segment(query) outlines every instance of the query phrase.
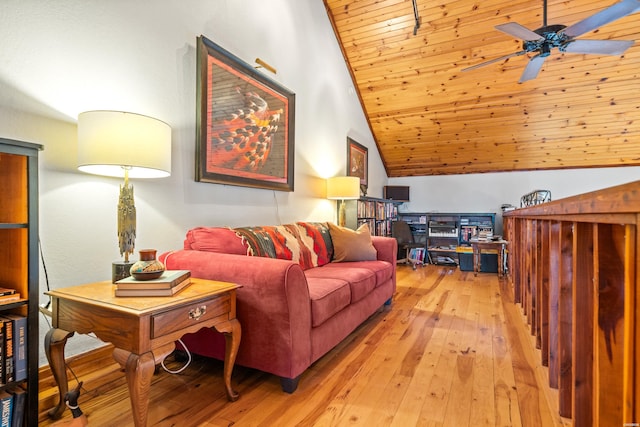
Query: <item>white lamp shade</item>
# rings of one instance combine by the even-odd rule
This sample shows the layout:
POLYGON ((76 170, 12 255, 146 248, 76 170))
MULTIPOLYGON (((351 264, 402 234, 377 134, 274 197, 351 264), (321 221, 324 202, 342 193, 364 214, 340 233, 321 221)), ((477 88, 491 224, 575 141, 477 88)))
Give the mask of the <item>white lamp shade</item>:
POLYGON ((171 174, 171 129, 166 123, 150 117, 132 113, 113 111, 90 111, 82 113, 78 116, 78 169, 84 172, 101 175, 117 177, 123 177, 127 168, 129 178, 155 178, 166 177, 171 174))
POLYGON ((358 199, 360 194, 360 180, 358 177, 346 176, 342 176, 338 177, 332 177, 327 180, 327 198, 330 199, 344 200, 353 199, 358 199))

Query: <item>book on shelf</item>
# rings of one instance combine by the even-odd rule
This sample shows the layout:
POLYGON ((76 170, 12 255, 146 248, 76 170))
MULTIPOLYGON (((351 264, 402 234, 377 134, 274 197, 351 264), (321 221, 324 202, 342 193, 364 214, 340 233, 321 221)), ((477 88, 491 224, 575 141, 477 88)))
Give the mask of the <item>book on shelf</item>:
POLYGON ((0 296, 13 295, 17 293, 18 293, 15 289, 3 287, 0 287, 0 296))
POLYGON ((27 317, 10 313, 1 316, 2 321, 12 322, 12 342, 11 347, 13 351, 13 381, 24 381, 27 377, 27 344, 26 340, 27 330, 27 317))
POLYGON ((15 294, 4 295, 0 295, 0 304, 3 304, 8 303, 13 301, 17 301, 21 299, 21 297, 19 293, 13 293, 15 294))
POLYGON ((12 395, 13 398, 12 421, 10 425, 13 426, 19 427, 23 426, 24 421, 24 417, 26 406, 26 398, 27 394, 26 390, 18 385, 13 385, 7 389, 8 393, 12 395))
POLYGON ((1 389, 0 394, 0 427, 12 427, 12 423, 13 396, 6 391, 1 389))
POLYGON ((127 289, 170 289, 181 283, 186 279, 190 278, 191 274, 190 270, 166 270, 159 278, 148 280, 137 280, 132 276, 116 281, 117 288, 122 290, 127 289))
POLYGON ((425 252, 426 254, 425 248, 411 248, 409 254, 409 259, 416 260, 423 262, 425 261, 425 252))
POLYGON ((2 324, 2 333, 4 338, 2 352, 2 383, 5 384, 14 381, 14 354, 13 325, 13 321, 4 317, 0 317, 0 321, 2 324))
POLYGON ((3 383, 4 373, 4 333, 1 320, 0 322, 0 383, 3 383))
POLYGON ((181 282, 171 287, 167 288, 120 288, 120 285, 116 283, 115 296, 120 297, 143 297, 166 296, 173 296, 188 286, 191 282, 190 278, 188 277, 181 282))

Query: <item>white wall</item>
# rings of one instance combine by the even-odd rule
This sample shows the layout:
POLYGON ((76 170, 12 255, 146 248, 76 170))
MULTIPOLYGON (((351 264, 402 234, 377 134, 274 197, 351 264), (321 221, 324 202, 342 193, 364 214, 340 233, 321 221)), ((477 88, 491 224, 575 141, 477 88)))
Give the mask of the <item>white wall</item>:
POLYGON ((638 180, 640 179, 640 167, 624 167, 620 168, 602 168, 544 171, 534 171, 421 177, 399 178, 389 178, 389 185, 409 185, 411 202, 400 205, 399 210, 403 212, 495 212, 498 232, 501 232, 501 206, 506 203, 520 208, 520 197, 535 190, 549 190, 553 201, 554 200, 638 180))
MULTIPOLYGON (((225 225, 234 226, 283 223, 299 220, 335 220, 335 202, 326 200, 325 177, 345 174, 347 135, 369 148, 369 195, 380 196, 387 178, 321 0, 161 0, 110 1, 94 0, 61 0, 53 2, 34 0, 3 0, 0 14, 0 136, 44 144, 40 166, 40 237, 51 288, 57 288, 110 278, 111 262, 120 259, 116 234, 116 207, 120 180, 84 174, 76 170, 76 122, 79 112, 97 109, 113 109, 148 115, 167 122, 172 128, 172 174, 170 178, 134 181, 138 222, 136 248, 152 247, 161 252, 181 247, 187 229, 200 225, 225 225), (251 65, 257 56, 277 68, 277 74, 264 73, 296 93, 295 142, 295 192, 283 192, 194 182, 196 95, 196 37, 202 34, 251 65)), ((94 340, 74 337, 68 343, 68 355, 96 344, 94 340)), ((41 273, 41 291, 46 291, 45 276, 41 273)), ((41 334, 50 327, 42 320, 41 334)))

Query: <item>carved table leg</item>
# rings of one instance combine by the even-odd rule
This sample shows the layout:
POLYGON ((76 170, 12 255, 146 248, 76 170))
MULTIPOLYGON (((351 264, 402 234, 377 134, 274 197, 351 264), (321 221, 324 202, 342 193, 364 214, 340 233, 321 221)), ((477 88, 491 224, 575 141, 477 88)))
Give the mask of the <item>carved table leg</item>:
POLYGON ((59 419, 62 415, 66 407, 64 400, 64 396, 68 391, 68 383, 64 355, 64 348, 68 338, 74 335, 74 332, 69 332, 61 329, 53 328, 47 332, 45 339, 45 353, 59 391, 59 400, 57 405, 48 412, 49 417, 55 419, 59 419))
POLYGON ((155 361, 152 353, 150 352, 138 355, 116 348, 113 353, 114 357, 125 369, 125 373, 127 380, 132 408, 134 423, 135 427, 146 427, 147 419, 149 391, 155 368, 155 361))
POLYGON ((235 401, 239 398, 239 394, 231 388, 231 377, 241 338, 241 327, 239 322, 236 318, 215 326, 216 330, 224 335, 226 343, 225 352, 224 371, 223 375, 227 396, 229 401, 235 401))
POLYGON ((155 350, 139 355, 134 354, 128 351, 117 348, 113 350, 113 357, 120 365, 124 367, 128 385, 135 427, 145 427, 147 422, 149 392, 152 378, 155 371, 155 365, 163 360, 169 354, 175 349, 175 343, 171 342, 155 350))

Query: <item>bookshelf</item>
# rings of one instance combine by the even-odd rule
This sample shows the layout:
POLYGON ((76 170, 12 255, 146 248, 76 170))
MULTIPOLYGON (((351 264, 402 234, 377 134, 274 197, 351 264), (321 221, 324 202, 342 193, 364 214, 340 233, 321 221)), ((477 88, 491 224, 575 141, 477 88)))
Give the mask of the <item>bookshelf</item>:
POLYGON ((37 246, 38 242, 38 154, 42 146, 30 143, 0 138, 0 187, 2 191, 2 204, 0 204, 0 287, 15 289, 21 296, 20 300, 0 303, 0 316, 17 315, 26 319, 26 359, 27 377, 23 381, 2 383, 0 390, 7 390, 19 384, 27 390, 24 412, 26 426, 38 426, 38 320, 39 270, 37 246))
POLYGON ((346 200, 346 226, 355 230, 364 223, 368 224, 372 235, 383 236, 391 236, 391 224, 398 216, 397 203, 389 199, 385 199, 368 197, 364 197, 357 200, 346 200))
POLYGON ((427 261, 433 264, 450 265, 454 266, 460 264, 460 248, 470 247, 469 239, 476 237, 492 235, 495 227, 495 213, 416 213, 399 213, 397 218, 408 223, 414 236, 414 241, 424 243, 427 253, 427 261))

